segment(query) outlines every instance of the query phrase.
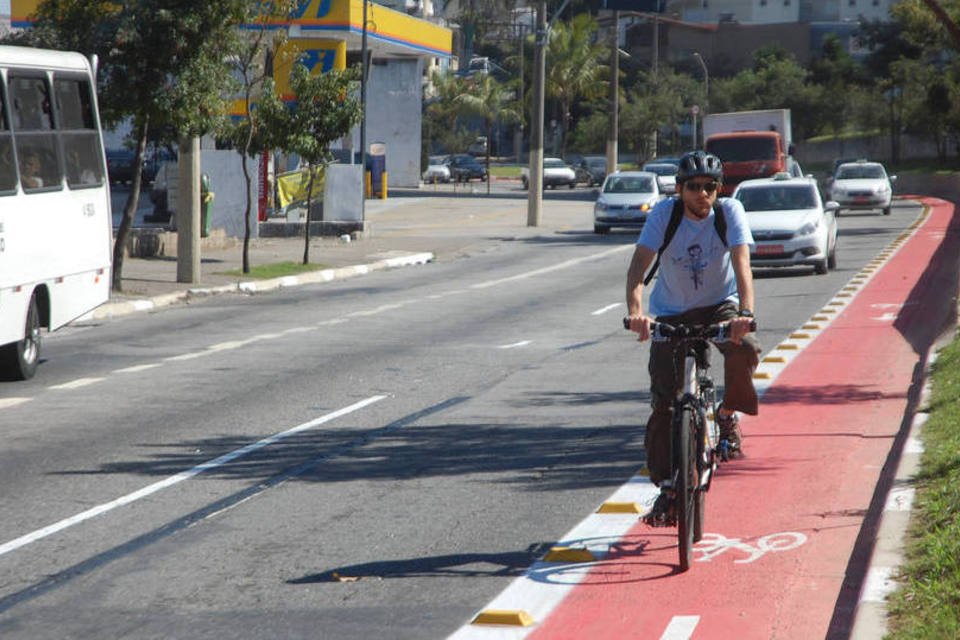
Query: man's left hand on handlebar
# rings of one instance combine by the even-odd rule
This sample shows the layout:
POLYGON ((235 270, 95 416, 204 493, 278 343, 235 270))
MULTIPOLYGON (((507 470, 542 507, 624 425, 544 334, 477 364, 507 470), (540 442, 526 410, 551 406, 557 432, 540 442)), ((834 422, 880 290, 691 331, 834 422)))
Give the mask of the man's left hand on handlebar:
POLYGON ((629 325, 629 330, 637 333, 639 342, 645 341, 649 339, 651 335, 651 325, 653 319, 645 315, 632 315, 628 317, 629 325))
POLYGON ((740 344, 743 337, 752 331, 752 326, 755 320, 752 316, 742 316, 731 319, 729 323, 729 340, 735 344, 740 344))

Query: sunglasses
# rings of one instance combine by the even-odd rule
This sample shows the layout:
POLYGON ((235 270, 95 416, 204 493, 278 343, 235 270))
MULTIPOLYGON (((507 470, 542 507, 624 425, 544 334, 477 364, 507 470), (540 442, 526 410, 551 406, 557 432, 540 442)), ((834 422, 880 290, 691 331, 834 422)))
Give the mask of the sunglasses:
POLYGON ((710 195, 716 192, 719 187, 719 183, 716 181, 711 181, 707 182, 688 182, 684 183, 684 187, 687 191, 697 193, 703 191, 710 195))

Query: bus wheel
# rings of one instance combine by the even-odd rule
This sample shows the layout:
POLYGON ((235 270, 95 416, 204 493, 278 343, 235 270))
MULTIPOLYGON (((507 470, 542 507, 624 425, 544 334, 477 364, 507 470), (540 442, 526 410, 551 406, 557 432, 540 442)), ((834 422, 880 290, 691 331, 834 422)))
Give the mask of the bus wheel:
POLYGON ((39 361, 41 342, 41 327, 39 310, 35 294, 31 299, 28 309, 25 326, 24 338, 17 342, 0 347, 0 370, 4 371, 12 380, 28 380, 35 374, 39 361))

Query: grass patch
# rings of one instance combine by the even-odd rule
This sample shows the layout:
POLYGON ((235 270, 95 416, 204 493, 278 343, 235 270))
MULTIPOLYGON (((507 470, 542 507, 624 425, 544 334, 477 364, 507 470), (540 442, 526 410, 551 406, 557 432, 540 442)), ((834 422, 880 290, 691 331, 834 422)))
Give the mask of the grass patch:
POLYGON ((300 274, 329 268, 327 264, 304 264, 297 262, 280 262, 260 265, 251 266, 250 273, 244 274, 241 269, 237 269, 220 273, 226 275, 258 279, 269 279, 300 274))
POLYGON ((917 494, 909 532, 906 562, 901 569, 901 585, 890 601, 890 638, 897 640, 936 640, 960 637, 960 340, 956 340, 940 352, 933 368, 930 417, 921 429, 925 450, 917 479, 917 494))

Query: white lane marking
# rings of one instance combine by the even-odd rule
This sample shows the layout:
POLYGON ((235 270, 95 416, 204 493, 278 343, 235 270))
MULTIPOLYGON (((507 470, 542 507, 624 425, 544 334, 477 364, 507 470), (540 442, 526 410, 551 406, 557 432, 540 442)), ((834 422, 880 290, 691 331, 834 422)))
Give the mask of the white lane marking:
POLYGON ((50 389, 57 390, 82 388, 102 381, 106 378, 98 377, 92 378, 82 378, 69 382, 57 385, 53 385, 46 388, 50 389))
POLYGON ((224 465, 236 459, 268 446, 290 436, 311 429, 385 399, 387 395, 375 395, 345 407, 263 439, 198 465, 109 502, 101 504, 75 515, 22 536, 0 545, 0 557, 44 538, 120 507, 134 502, 210 470, 224 465))
POLYGON ((7 408, 19 405, 30 401, 33 398, 23 397, 12 397, 8 398, 0 398, 0 408, 7 408))
MULTIPOLYGON (((558 563, 537 561, 522 576, 514 580, 496 597, 480 610, 525 610, 537 623, 545 620, 563 597, 585 578, 597 563, 593 562, 575 563, 558 563)), ((606 514, 594 513, 589 515, 565 535, 555 546, 587 549, 601 562, 631 528, 636 525, 638 517, 636 513, 616 513, 606 514)), ((635 475, 608 498, 607 502, 634 502, 647 508, 652 504, 659 492, 646 476, 635 475)), ((523 639, 537 627, 500 628, 472 625, 467 623, 450 635, 449 640, 523 639)))
POLYGON ((532 343, 532 341, 528 340, 518 342, 499 346, 496 348, 503 349, 511 349, 526 346, 532 343))
POLYGON ((123 368, 115 370, 111 373, 134 373, 147 370, 161 366, 161 363, 150 363, 146 364, 136 365, 129 367, 123 368))
POLYGON ((581 263, 606 257, 612 254, 634 249, 634 245, 623 245, 599 253, 572 259, 561 262, 554 265, 494 280, 473 284, 470 288, 477 289, 487 288, 560 270, 575 266, 581 263))
POLYGON ((674 616, 662 635, 659 640, 686 640, 692 637, 694 631, 700 620, 700 616, 690 615, 692 616, 674 616))
POLYGON ((601 308, 594 311, 590 314, 596 316, 601 315, 609 311, 623 306, 623 303, 614 303, 601 308))

